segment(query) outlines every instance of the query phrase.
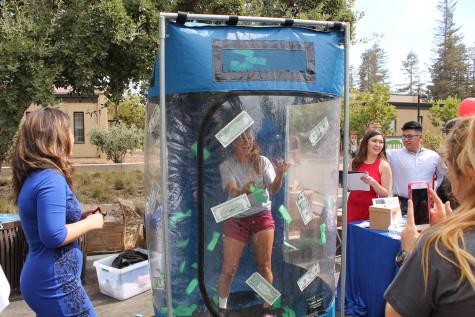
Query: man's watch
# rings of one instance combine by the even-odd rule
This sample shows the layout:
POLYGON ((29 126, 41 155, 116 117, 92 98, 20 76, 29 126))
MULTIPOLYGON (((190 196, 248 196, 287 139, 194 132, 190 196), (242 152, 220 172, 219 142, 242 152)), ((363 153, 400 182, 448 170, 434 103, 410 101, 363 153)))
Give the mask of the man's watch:
POLYGON ((401 267, 407 255, 407 253, 406 251, 401 249, 397 254, 395 258, 395 263, 397 267, 401 267))

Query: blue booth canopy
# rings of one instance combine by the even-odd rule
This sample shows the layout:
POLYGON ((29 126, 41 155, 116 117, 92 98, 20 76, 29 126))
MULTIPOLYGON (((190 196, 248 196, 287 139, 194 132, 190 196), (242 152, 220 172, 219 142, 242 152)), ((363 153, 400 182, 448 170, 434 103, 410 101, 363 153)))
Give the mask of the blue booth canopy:
MULTIPOLYGON (((212 25, 193 23, 180 24, 169 22, 167 29, 165 59, 166 57, 166 93, 181 93, 223 91, 253 91, 266 90, 314 92, 334 96, 341 96, 344 70, 344 31, 318 31, 310 29, 293 27, 257 27, 212 25)), ((158 57, 148 97, 155 97, 159 95, 159 62, 158 57)))

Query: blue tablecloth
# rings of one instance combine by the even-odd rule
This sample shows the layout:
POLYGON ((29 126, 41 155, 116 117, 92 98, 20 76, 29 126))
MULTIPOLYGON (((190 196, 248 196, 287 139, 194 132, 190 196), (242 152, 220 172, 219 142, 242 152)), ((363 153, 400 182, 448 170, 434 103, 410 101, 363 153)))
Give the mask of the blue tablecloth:
MULTIPOLYGON (((398 270, 395 264, 395 257, 401 246, 400 240, 395 239, 390 237, 387 231, 383 231, 367 228, 362 228, 356 225, 361 222, 353 222, 348 225, 347 246, 347 263, 346 282, 345 305, 345 314, 355 316, 384 317, 385 301, 383 297, 384 292, 393 279, 398 270)), ((337 308, 340 307, 338 299, 337 308)))

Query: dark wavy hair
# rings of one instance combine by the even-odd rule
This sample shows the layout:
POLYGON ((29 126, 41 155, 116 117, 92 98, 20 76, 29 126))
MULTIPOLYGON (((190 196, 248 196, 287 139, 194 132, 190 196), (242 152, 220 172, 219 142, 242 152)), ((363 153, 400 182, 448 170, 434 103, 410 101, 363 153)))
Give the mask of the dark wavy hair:
POLYGON ((352 170, 355 170, 366 160, 367 156, 367 152, 369 139, 370 139, 375 136, 380 135, 383 137, 383 147, 382 151, 378 154, 378 158, 382 158, 386 160, 385 143, 385 136, 381 130, 377 129, 368 130, 361 142, 356 155, 352 162, 352 170))
POLYGON ((63 112, 57 109, 48 107, 46 108, 40 108, 28 114, 20 128, 17 144, 12 159, 13 188, 16 202, 26 177, 33 171, 42 169, 51 168, 63 174, 68 184, 72 187, 73 185, 72 176, 74 171, 71 157, 72 145, 70 133, 71 126, 69 117, 63 112))

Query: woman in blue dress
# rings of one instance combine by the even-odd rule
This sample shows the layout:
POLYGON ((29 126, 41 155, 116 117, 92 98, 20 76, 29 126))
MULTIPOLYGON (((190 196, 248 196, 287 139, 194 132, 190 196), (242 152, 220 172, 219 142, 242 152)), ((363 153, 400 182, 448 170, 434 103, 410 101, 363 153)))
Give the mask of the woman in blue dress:
POLYGON ((14 191, 23 228, 29 248, 27 257, 21 273, 20 286, 22 294, 26 302, 39 317, 74 316, 96 316, 93 306, 82 285, 80 279, 82 264, 82 253, 77 241, 78 237, 92 230, 103 228, 103 217, 100 213, 83 216, 80 204, 71 189, 73 169, 71 157, 74 140, 70 127, 70 120, 66 114, 54 108, 41 108, 30 113, 21 127, 15 152, 12 161, 13 181, 14 191))

